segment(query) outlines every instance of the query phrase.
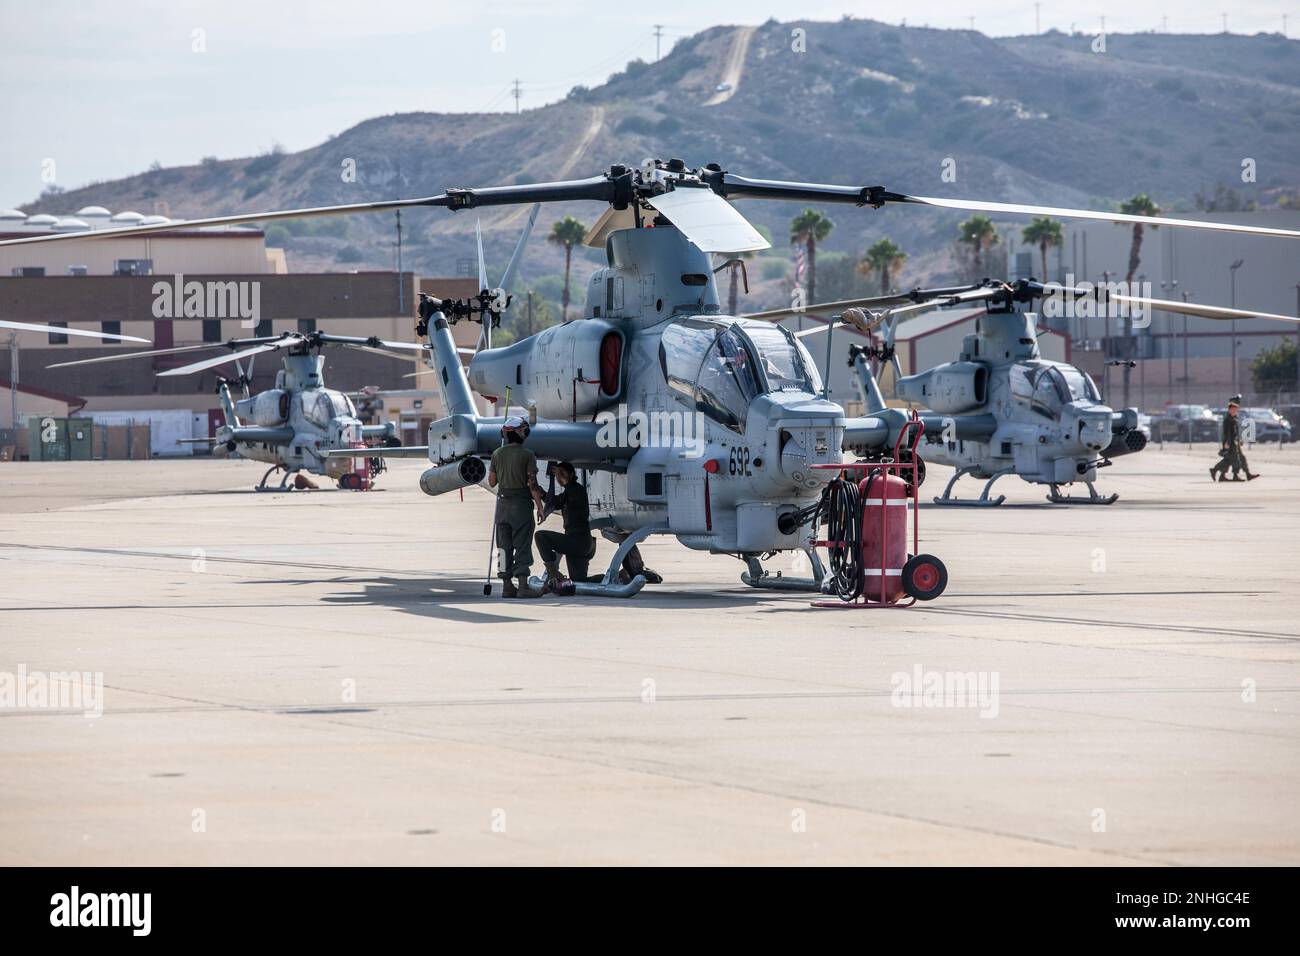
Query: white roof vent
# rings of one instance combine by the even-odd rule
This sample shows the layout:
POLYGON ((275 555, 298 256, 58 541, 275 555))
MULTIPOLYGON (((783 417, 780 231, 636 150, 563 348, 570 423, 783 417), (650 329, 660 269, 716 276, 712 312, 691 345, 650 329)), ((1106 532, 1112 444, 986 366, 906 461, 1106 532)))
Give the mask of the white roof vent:
POLYGON ((168 217, 159 215, 144 216, 140 219, 138 224, 143 225, 153 225, 166 224, 172 221, 168 217))
POLYGON ((21 211, 12 209, 0 209, 0 221, 10 222, 19 221, 26 221, 28 218, 27 214, 21 211))
POLYGON ((111 220, 116 223, 120 223, 126 225, 137 224, 144 220, 144 215, 137 212, 128 210, 116 214, 111 217, 111 220))
POLYGON ((76 213, 77 217, 85 219, 108 219, 112 214, 105 208, 101 206, 85 206, 76 213))
POLYGON ((65 217, 57 220, 51 228, 55 231, 76 231, 88 229, 90 228, 89 224, 81 219, 73 217, 65 217))
POLYGON ((26 224, 36 226, 50 226, 58 221, 57 217, 49 214, 38 214, 30 216, 26 220, 26 224))

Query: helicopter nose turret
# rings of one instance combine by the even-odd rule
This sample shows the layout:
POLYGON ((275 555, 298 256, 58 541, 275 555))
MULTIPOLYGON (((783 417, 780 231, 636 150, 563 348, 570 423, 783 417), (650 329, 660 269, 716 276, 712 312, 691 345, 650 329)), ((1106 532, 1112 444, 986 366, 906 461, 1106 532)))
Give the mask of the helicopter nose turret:
POLYGON ((338 417, 331 420, 330 427, 330 447, 337 448, 343 448, 352 447, 362 442, 361 422, 357 419, 348 417, 338 417))
POLYGON ((1095 453, 1104 450, 1111 442, 1111 429, 1112 413, 1108 407, 1094 404, 1084 405, 1076 403, 1067 408, 1063 418, 1066 425, 1065 434, 1066 440, 1077 444, 1084 453, 1095 453))
POLYGON ((756 424, 755 417, 759 417, 765 427, 767 452, 779 464, 781 476, 798 487, 813 491, 833 478, 832 471, 814 469, 813 465, 836 464, 841 461, 845 418, 843 409, 837 404, 806 394, 765 395, 756 400, 751 410, 750 425, 756 424))

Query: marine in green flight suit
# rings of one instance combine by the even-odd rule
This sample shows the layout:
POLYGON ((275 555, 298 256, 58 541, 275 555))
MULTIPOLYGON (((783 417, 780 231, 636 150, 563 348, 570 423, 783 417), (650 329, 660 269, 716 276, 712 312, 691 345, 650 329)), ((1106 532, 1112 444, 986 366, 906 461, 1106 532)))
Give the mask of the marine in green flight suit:
POLYGON ((493 452, 488 477, 489 485, 497 489, 498 495, 495 519, 497 544, 500 555, 499 575, 503 581, 503 597, 509 598, 542 596, 528 587, 528 578, 533 560, 532 545, 536 514, 541 508, 541 491, 536 481, 537 463, 535 454, 523 444, 528 429, 523 419, 511 416, 502 428, 504 443, 493 452))
POLYGON ((1254 480, 1258 475, 1250 472, 1242 447, 1241 428, 1239 420, 1239 402, 1235 399, 1229 402, 1222 424, 1220 459, 1210 470, 1211 480, 1223 481, 1227 480, 1227 470, 1232 469, 1232 481, 1254 480), (1240 475, 1243 470, 1247 474, 1244 479, 1240 475))

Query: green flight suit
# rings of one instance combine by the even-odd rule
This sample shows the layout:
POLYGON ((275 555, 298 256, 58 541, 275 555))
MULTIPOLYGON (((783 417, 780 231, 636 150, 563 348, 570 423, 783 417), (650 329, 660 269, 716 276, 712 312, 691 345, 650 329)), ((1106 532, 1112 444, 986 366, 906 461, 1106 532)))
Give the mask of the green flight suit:
POLYGON ((545 530, 538 531, 535 536, 537 548, 545 564, 555 567, 561 554, 566 558, 570 578, 575 581, 583 581, 587 578, 590 556, 595 551, 595 542, 589 527, 589 503, 587 491, 575 478, 561 492, 554 496, 551 504, 560 506, 563 518, 563 533, 545 530))
POLYGON ((1222 480, 1226 477, 1227 470, 1231 468, 1234 480, 1243 469, 1248 471, 1241 445, 1240 426, 1238 419, 1230 414, 1225 414, 1222 426, 1221 459, 1215 465, 1213 470, 1217 472, 1222 480))
POLYGON ((532 451, 517 443, 508 443, 493 451, 491 463, 497 478, 498 496, 495 519, 497 523, 497 544, 499 552, 499 576, 505 580, 528 576, 533 562, 532 543, 535 526, 535 507, 529 483, 535 476, 537 469, 536 457, 532 451))

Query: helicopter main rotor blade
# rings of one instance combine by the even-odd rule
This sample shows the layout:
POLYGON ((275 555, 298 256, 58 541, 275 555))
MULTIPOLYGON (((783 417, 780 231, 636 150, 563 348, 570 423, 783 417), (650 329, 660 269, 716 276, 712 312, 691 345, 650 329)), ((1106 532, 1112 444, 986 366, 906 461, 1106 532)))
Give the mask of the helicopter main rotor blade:
MULTIPOLYGON (((939 307, 990 298, 1003 294, 1005 290, 993 287, 982 286, 977 288, 951 294, 927 297, 922 300, 872 313, 876 321, 872 328, 879 324, 881 320, 893 319, 912 312, 923 311, 939 307)), ((848 324, 856 328, 857 323, 841 320, 834 323, 796 332, 795 337, 800 338, 820 333, 848 324)), ((887 333, 887 338, 893 337, 887 333)))
POLYGON ((1261 319, 1300 324, 1300 317, 1206 305, 1189 302, 1174 301, 1111 293, 1106 298, 1123 303, 1141 305, 1153 310, 1170 312, 1217 320, 1242 320, 1261 319))
POLYGON ((284 336, 276 336, 261 339, 235 340, 159 349, 89 358, 52 364, 45 367, 51 369, 119 361, 151 356, 182 353, 219 348, 233 349, 245 344, 258 344, 271 341, 278 341, 284 336))
POLYGON ((540 209, 540 203, 534 203, 531 209, 524 228, 518 240, 501 280, 500 287, 508 293, 512 287, 513 281, 523 254, 526 245, 529 239, 540 209))
POLYGON ((55 233, 0 240, 0 247, 41 242, 80 241, 148 234, 201 227, 235 225, 293 219, 388 211, 416 207, 441 207, 453 210, 524 203, 593 200, 615 203, 632 202, 635 198, 629 172, 619 176, 603 175, 580 180, 467 189, 459 187, 431 197, 238 214, 72 233, 55 233))
POLYGON ((323 344, 335 344, 349 346, 368 346, 372 348, 384 348, 427 352, 430 348, 427 344, 416 342, 381 340, 377 337, 346 336, 327 333, 315 333, 313 341, 323 344))
POLYGON ((0 327, 20 331, 41 332, 66 335, 89 337, 105 340, 134 342, 147 344, 151 344, 148 339, 133 336, 52 326, 41 324, 20 322, 5 320, 0 320, 0 327))
POLYGON ((477 247, 478 265, 479 285, 480 291, 485 291, 489 289, 486 265, 485 261, 481 229, 481 220, 477 218, 475 226, 477 247))
POLYGON ((740 317, 745 318, 775 320, 805 314, 828 312, 834 313, 843 311, 848 308, 874 308, 882 306, 890 306, 965 292, 982 288, 985 286, 981 283, 969 285, 931 289, 916 288, 908 291, 878 296, 818 303, 796 307, 745 314, 740 317))
POLYGON ((1022 215, 1093 220, 1124 224, 1135 224, 1155 226, 1168 226, 1254 235, 1293 238, 1300 238, 1300 231, 1278 228, 1152 216, 1135 215, 1112 212, 1009 203, 908 196, 901 198, 902 202, 913 203, 953 209, 1022 215))
POLYGON ((417 206, 435 205, 434 200, 443 197, 432 197, 425 199, 395 200, 287 210, 281 210, 184 220, 172 220, 166 223, 99 229, 83 232, 47 234, 0 240, 0 247, 30 243, 114 238, 212 226, 238 225, 280 220, 340 215, 363 212, 375 212, 417 206))
POLYGON ((356 345, 351 346, 361 351, 384 356, 404 361, 409 362, 415 357, 405 352, 400 352, 378 347, 374 347, 367 345, 356 345))
POLYGON ((278 343, 270 343, 252 347, 230 354, 207 359, 185 366, 167 370, 158 373, 158 377, 171 377, 189 374, 218 366, 244 357, 278 349, 283 346, 278 343))
POLYGON ((678 230, 700 250, 707 253, 759 251, 770 247, 770 243, 729 203, 710 189, 679 187, 663 194, 650 196, 647 200, 650 205, 667 217, 678 230))
POLYGON ((888 204, 914 204, 961 210, 1100 221, 1186 228, 1276 237, 1300 238, 1300 231, 1278 228, 1076 209, 1072 208, 960 199, 915 196, 888 191, 880 186, 849 186, 751 179, 720 171, 704 172, 702 177, 716 193, 726 198, 751 198, 868 205, 878 208, 888 204))

